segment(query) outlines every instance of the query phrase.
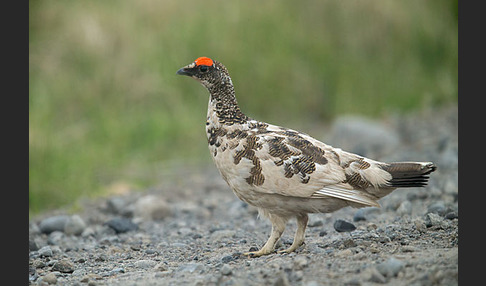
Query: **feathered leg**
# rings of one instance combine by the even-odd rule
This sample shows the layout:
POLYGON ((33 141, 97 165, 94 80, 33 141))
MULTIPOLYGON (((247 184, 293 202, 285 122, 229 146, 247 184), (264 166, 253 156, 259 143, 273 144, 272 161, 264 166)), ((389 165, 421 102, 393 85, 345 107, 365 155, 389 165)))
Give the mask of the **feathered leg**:
POLYGON ((308 215, 306 214, 300 214, 296 216, 297 222, 297 229, 295 235, 294 240, 292 244, 289 248, 284 250, 278 251, 278 253, 290 253, 298 249, 304 242, 305 236, 305 232, 308 220, 308 215))
POLYGON ((265 244, 261 249, 257 251, 244 253, 246 255, 252 257, 257 257, 269 254, 274 252, 275 246, 285 229, 288 218, 279 216, 272 214, 268 214, 269 219, 272 224, 272 230, 271 234, 269 238, 265 244))

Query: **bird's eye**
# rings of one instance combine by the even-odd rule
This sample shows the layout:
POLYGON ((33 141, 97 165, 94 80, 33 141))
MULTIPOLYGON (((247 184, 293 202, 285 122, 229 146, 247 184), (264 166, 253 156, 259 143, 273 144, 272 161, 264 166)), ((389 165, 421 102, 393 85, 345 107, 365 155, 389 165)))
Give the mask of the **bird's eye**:
POLYGON ((205 65, 201 65, 199 69, 200 69, 201 72, 207 72, 209 69, 209 67, 205 65))

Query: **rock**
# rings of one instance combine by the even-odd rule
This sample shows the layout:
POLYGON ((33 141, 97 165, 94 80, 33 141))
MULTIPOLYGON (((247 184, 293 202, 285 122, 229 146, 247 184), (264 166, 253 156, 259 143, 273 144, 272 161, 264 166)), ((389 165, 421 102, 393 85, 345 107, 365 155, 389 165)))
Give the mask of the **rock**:
POLYGON ((177 270, 177 272, 187 272, 191 273, 196 272, 200 272, 204 268, 202 265, 194 263, 187 263, 189 264, 184 264, 179 266, 177 270))
POLYGON ((64 226, 64 233, 68 235, 81 235, 86 227, 86 225, 83 220, 79 215, 74 215, 70 217, 69 217, 64 226))
POLYGON ((366 273, 368 277, 368 279, 367 280, 371 282, 383 284, 386 283, 386 279, 376 268, 372 267, 370 269, 369 267, 366 273))
POLYGON ((165 199, 160 196, 151 195, 147 195, 140 198, 135 202, 134 207, 134 217, 144 220, 161 220, 171 215, 172 211, 169 204, 165 200, 165 199))
POLYGON ((80 279, 80 282, 87 283, 91 280, 101 280, 102 278, 102 276, 98 274, 93 273, 89 273, 85 275, 80 279))
POLYGON ((138 226, 129 219, 125 218, 114 218, 105 223, 107 224, 106 225, 113 229, 117 233, 122 233, 130 231, 137 230, 138 226))
POLYGON ((288 280, 287 277, 284 272, 281 272, 277 279, 276 280, 273 285, 276 286, 289 286, 291 285, 288 280))
POLYGON ((335 257, 343 258, 348 257, 352 255, 353 255, 353 251, 352 250, 348 248, 348 249, 343 250, 339 251, 336 254, 335 252, 335 257))
POLYGON ((349 238, 351 239, 345 239, 343 242, 343 246, 346 248, 354 247, 358 245, 356 243, 353 239, 349 238))
POLYGON ((427 213, 425 216, 425 226, 428 227, 437 226, 441 226, 442 224, 442 217, 435 213, 427 213))
POLYGON ((410 201, 406 200, 404 201, 403 201, 397 209, 397 214, 402 215, 410 215, 412 212, 412 205, 410 201))
POLYGON ((311 221, 308 225, 308 227, 318 227, 323 226, 323 221, 321 220, 314 220, 316 221, 311 221))
POLYGON ((334 225, 333 225, 335 230, 339 232, 350 232, 356 229, 356 226, 353 224, 343 220, 339 219, 335 221, 334 225))
POLYGON ((50 246, 46 246, 42 247, 42 248, 38 250, 38 253, 40 257, 51 257, 53 256, 53 252, 50 246))
POLYGON ((437 214, 441 216, 444 216, 447 210, 447 209, 444 202, 442 201, 436 201, 428 206, 427 208, 427 212, 429 213, 433 213, 437 214))
POLYGON ((33 267, 29 267, 29 282, 32 282, 37 280, 38 279, 38 275, 36 269, 33 267))
POLYGON ((158 252, 154 249, 149 249, 145 250, 145 253, 150 255, 151 254, 157 254, 158 252))
POLYGON ((232 230, 217 230, 212 233, 210 239, 217 242, 227 239, 229 239, 233 238, 236 233, 236 231, 232 230))
POLYGON ((344 283, 344 285, 349 286, 361 286, 362 284, 358 278, 350 278, 352 279, 348 280, 344 283))
POLYGON ((304 276, 304 272, 301 270, 298 270, 290 272, 289 279, 291 282, 300 281, 302 280, 304 276))
POLYGON ((94 236, 96 233, 95 229, 93 227, 89 226, 85 228, 81 234, 82 237, 85 238, 90 236, 94 236))
POLYGON ((122 273, 125 273, 125 269, 121 267, 119 267, 112 269, 109 273, 111 274, 109 275, 114 275, 122 273))
POLYGON ((63 252, 59 246, 57 245, 52 245, 51 248, 52 251, 54 256, 57 255, 59 255, 63 253, 63 252))
POLYGON ((405 245, 406 246, 402 246, 401 251, 404 252, 414 252, 418 251, 418 248, 417 248, 413 246, 405 245))
POLYGON ((168 270, 168 269, 167 265, 163 262, 159 262, 161 263, 156 264, 154 268, 155 271, 158 271, 163 272, 168 270))
POLYGON ((74 264, 70 261, 66 259, 62 259, 58 261, 52 266, 52 270, 57 271, 64 273, 72 273, 74 270, 74 264))
POLYGON ((365 208, 361 208, 356 211, 353 217, 353 221, 357 222, 358 221, 364 221, 368 219, 368 215, 369 216, 374 213, 376 213, 380 211, 380 209, 376 207, 363 207, 365 208))
POLYGON ((29 237, 29 251, 35 251, 39 250, 39 246, 38 245, 34 239, 30 239, 29 237))
POLYGON ((366 220, 365 213, 365 212, 362 207, 361 209, 358 209, 358 211, 356 211, 353 217, 353 221, 356 222, 360 221, 364 221, 366 220))
POLYGON ((66 223, 69 219, 69 216, 65 215, 58 215, 60 216, 56 216, 50 217, 45 219, 40 222, 39 227, 40 231, 43 233, 49 234, 54 231, 59 231, 63 232, 66 223))
POLYGON ((225 256, 220 260, 224 263, 228 263, 236 259, 231 255, 226 255, 228 256, 225 256))
POLYGON ((63 232, 59 231, 53 231, 48 235, 47 242, 52 245, 57 245, 62 241, 65 236, 63 232))
POLYGON ((177 242, 175 242, 171 244, 172 247, 181 248, 187 248, 189 247, 188 244, 177 242))
POLYGON ((106 203, 108 212, 118 215, 123 215, 127 214, 125 210, 126 207, 129 203, 125 198, 121 197, 113 197, 109 199, 108 199, 106 203))
POLYGON ((57 282, 57 276, 55 275, 56 274, 51 272, 38 279, 48 284, 56 284, 57 282))
POLYGON ((457 212, 453 212, 455 211, 451 212, 450 212, 444 215, 444 218, 447 219, 451 220, 453 219, 457 219, 458 217, 458 216, 457 212))
POLYGON ((420 219, 415 219, 413 222, 415 226, 416 229, 420 232, 425 232, 427 227, 426 226, 425 222, 423 221, 425 220, 423 220, 419 218, 420 219))
POLYGON ((389 259, 377 265, 376 268, 382 275, 389 278, 390 277, 394 277, 402 270, 404 266, 404 262, 401 261, 393 257, 390 257, 389 259))
POLYGON ((221 274, 226 275, 230 275, 232 272, 232 267, 227 264, 225 264, 221 267, 220 272, 221 270, 221 274))
POLYGON ((297 269, 302 269, 308 266, 309 263, 307 258, 304 256, 299 256, 294 259, 294 268, 297 269))
POLYGON ((157 264, 157 262, 152 260, 139 260, 135 262, 135 267, 143 269, 147 269, 154 268, 157 264))
POLYGON ((369 231, 373 231, 377 229, 378 228, 376 224, 374 223, 368 223, 366 226, 366 230, 369 231))

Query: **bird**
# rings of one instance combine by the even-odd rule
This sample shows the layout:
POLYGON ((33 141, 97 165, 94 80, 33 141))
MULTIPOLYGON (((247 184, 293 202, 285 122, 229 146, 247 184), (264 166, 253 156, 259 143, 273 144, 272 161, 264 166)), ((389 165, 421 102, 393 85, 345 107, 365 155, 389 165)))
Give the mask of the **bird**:
POLYGON ((431 162, 381 162, 328 145, 302 132, 256 120, 244 114, 238 105, 232 80, 227 69, 222 63, 207 57, 199 57, 193 62, 177 70, 176 74, 190 77, 201 83, 209 92, 206 128, 207 141, 211 156, 222 177, 237 197, 244 202, 257 208, 259 216, 268 218, 272 226, 270 235, 266 243, 259 250, 243 253, 249 257, 257 257, 274 253, 290 253, 296 251, 304 242, 309 213, 330 213, 347 206, 358 208, 365 207, 380 207, 378 200, 387 195, 397 188, 422 187, 427 185, 430 173, 436 170, 436 165, 431 162), (283 233, 289 220, 296 218, 297 227, 291 247, 275 252, 276 245, 283 233))

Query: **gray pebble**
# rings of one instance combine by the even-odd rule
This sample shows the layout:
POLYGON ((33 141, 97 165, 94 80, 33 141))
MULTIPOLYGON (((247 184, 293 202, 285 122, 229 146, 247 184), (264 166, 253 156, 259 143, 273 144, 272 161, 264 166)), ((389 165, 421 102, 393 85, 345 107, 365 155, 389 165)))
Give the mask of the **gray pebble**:
POLYGON ((356 242, 352 239, 345 239, 343 242, 343 246, 346 248, 354 247, 357 246, 356 242))
POLYGON ((367 220, 370 215, 376 213, 377 213, 381 210, 379 208, 375 207, 363 207, 365 208, 361 208, 356 211, 353 218, 353 221, 357 222, 358 221, 363 221, 367 220))
POLYGON ((427 207, 427 212, 437 214, 441 216, 445 215, 447 209, 444 202, 442 201, 438 201, 431 204, 427 207))
POLYGON ((30 239, 29 237, 29 251, 35 251, 39 250, 39 246, 38 245, 34 239, 30 239))
POLYGON ((64 231, 64 227, 66 223, 69 219, 69 216, 65 215, 58 215, 60 216, 55 216, 47 218, 41 221, 39 225, 39 228, 42 233, 44 233, 48 234, 54 231, 64 231))
POLYGON ((425 216, 425 223, 426 227, 439 226, 441 226, 442 222, 442 217, 435 213, 427 213, 425 216))
POLYGON ((413 222, 415 226, 416 229, 420 232, 425 232, 427 227, 426 226, 425 222, 423 221, 425 220, 423 220, 419 218, 420 219, 415 219, 413 222))
POLYGON ((138 268, 145 269, 149 269, 154 267, 157 263, 156 261, 150 260, 139 260, 135 262, 135 266, 138 268))
POLYGON ((117 275, 115 274, 125 273, 125 269, 120 267, 119 267, 112 269, 110 272, 111 275, 117 275))
POLYGON ((106 225, 113 229, 117 233, 122 233, 130 231, 137 230, 138 226, 129 219, 125 218, 114 218, 105 223, 107 224, 106 225))
POLYGON ((111 198, 106 202, 107 206, 107 210, 112 213, 115 214, 123 215, 124 214, 124 210, 125 208, 128 204, 127 200, 121 197, 115 197, 111 198))
POLYGON ((224 264, 221 268, 221 274, 226 275, 230 275, 232 272, 232 267, 227 264, 224 264))
POLYGON ((300 281, 302 280, 304 276, 304 272, 301 270, 295 270, 297 271, 292 271, 289 276, 289 280, 293 282, 296 281, 300 281))
POLYGON ((403 252, 415 252, 419 250, 418 248, 413 246, 406 245, 402 247, 401 250, 403 252))
POLYGON ((386 283, 386 279, 376 268, 372 267, 367 271, 367 275, 369 276, 368 280, 371 282, 383 284, 384 283, 386 283))
POLYGON ((32 282, 37 280, 38 279, 38 275, 35 268, 33 267, 29 267, 29 282, 32 282))
POLYGON ((64 237, 65 236, 63 232, 59 231, 53 231, 48 235, 47 242, 52 245, 57 245, 61 242, 64 237))
POLYGON ((158 252, 156 250, 152 249, 149 249, 145 250, 145 253, 148 254, 155 254, 158 252))
POLYGON ((404 266, 404 262, 401 261, 393 257, 390 257, 389 259, 377 265, 376 268, 383 276, 388 277, 394 277, 402 270, 404 266))
POLYGON ((161 220, 171 215, 172 211, 170 205, 165 200, 165 199, 160 196, 151 195, 147 195, 140 198, 135 202, 133 214, 136 217, 143 220, 161 220))
POLYGON ((189 264, 184 264, 179 266, 177 270, 179 272, 190 272, 188 273, 198 272, 202 270, 203 268, 203 266, 199 264, 193 263, 187 263, 189 264))
POLYGON ((286 275, 285 275, 282 271, 276 280, 273 285, 276 286, 289 286, 291 285, 288 280, 286 275))
POLYGON ((167 265, 163 262, 158 263, 156 266, 155 264, 154 270, 162 272, 167 271, 168 269, 167 265))
POLYGON ((335 221, 334 225, 333 225, 335 230, 339 232, 350 232, 356 229, 356 226, 353 224, 349 222, 339 219, 335 221))
POLYGON ((349 249, 341 250, 335 253, 335 257, 341 258, 348 257, 352 255, 353 255, 353 251, 352 250, 348 248, 349 249))
POLYGON ((52 270, 57 271, 64 273, 72 273, 74 270, 74 264, 70 261, 66 259, 62 259, 58 261, 52 266, 52 270))
POLYGON ((184 243, 175 242, 171 244, 172 247, 181 248, 187 248, 188 246, 188 245, 184 243))
POLYGON ((233 238, 236 233, 234 230, 217 230, 212 233, 210 239, 213 241, 218 242, 226 239, 230 239, 233 238))
POLYGON ((308 259, 304 256, 299 256, 294 259, 294 263, 295 269, 302 269, 308 266, 308 259))
POLYGON ((220 260, 224 263, 228 263, 234 260, 234 257, 231 255, 227 255, 229 256, 225 256, 220 260))
POLYGON ((323 226, 323 221, 321 220, 314 220, 316 221, 311 221, 308 225, 308 227, 316 227, 323 226))
POLYGON ((72 215, 66 222, 64 228, 64 233, 68 235, 81 235, 86 227, 86 225, 82 218, 78 215, 72 215))
POLYGON ((56 274, 51 272, 38 279, 48 284, 56 284, 57 282, 57 276, 55 275, 56 274))
POLYGON ((457 219, 458 217, 458 213, 453 211, 454 212, 450 212, 446 214, 445 214, 444 218, 447 219, 451 220, 453 219, 457 219))
POLYGON ((359 211, 356 211, 353 217, 353 221, 356 222, 360 221, 364 221, 366 220, 365 213, 364 209, 362 208, 360 209, 357 210, 359 211))
POLYGON ((397 209, 397 214, 402 215, 410 215, 412 212, 412 205, 410 201, 406 200, 404 201, 403 201, 397 209))
POLYGON ((44 257, 51 257, 53 256, 53 252, 50 246, 45 246, 38 250, 38 252, 39 256, 44 257))

